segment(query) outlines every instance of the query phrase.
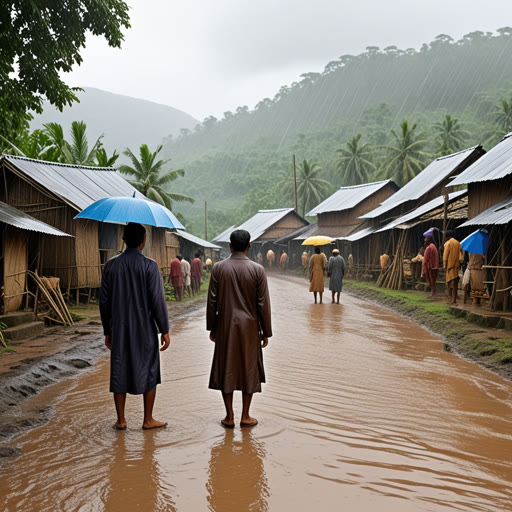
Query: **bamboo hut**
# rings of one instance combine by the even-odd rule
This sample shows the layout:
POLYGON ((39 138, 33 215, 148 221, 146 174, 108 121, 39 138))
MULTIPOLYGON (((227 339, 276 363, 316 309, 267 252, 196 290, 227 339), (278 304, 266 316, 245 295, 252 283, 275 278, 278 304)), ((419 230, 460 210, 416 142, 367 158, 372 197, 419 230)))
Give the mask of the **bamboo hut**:
POLYGON ((379 268, 379 256, 384 253, 392 254, 399 241, 379 230, 394 220, 415 210, 420 207, 446 194, 446 187, 452 185, 452 179, 457 176, 479 159, 485 152, 480 144, 459 152, 438 158, 433 161, 414 178, 373 210, 360 217, 367 222, 361 226, 361 230, 368 229, 363 236, 357 237, 356 232, 345 238, 352 242, 352 252, 363 257, 365 259, 355 261, 357 266, 372 269, 379 268))
POLYGON ((29 291, 30 285, 27 279, 27 271, 37 269, 38 262, 40 257, 42 241, 47 238, 71 236, 35 219, 0 201, 0 287, 1 291, 0 314, 13 312, 28 304, 30 295, 29 291))
MULTIPOLYGON (((0 161, 1 178, 4 185, 0 190, 0 200, 35 218, 65 233, 72 237, 45 237, 42 242, 37 271, 42 275, 59 277, 61 286, 69 293, 75 289, 78 296, 80 289, 92 289, 100 286, 102 266, 110 257, 123 250, 121 226, 82 219, 73 219, 78 213, 95 201, 111 196, 144 197, 112 168, 88 167, 47 162, 2 154, 0 161)), ((157 261, 161 267, 167 264, 165 229, 150 228, 148 232, 146 254, 157 261)))
POLYGON ((177 232, 179 243, 179 251, 186 260, 190 262, 194 257, 196 251, 200 253, 204 259, 210 258, 214 262, 218 261, 221 248, 221 246, 212 243, 184 231, 177 232))
POLYGON ((243 229, 248 231, 251 235, 251 248, 249 252, 249 258, 256 260, 257 254, 260 250, 264 255, 269 249, 273 250, 277 258, 280 251, 288 247, 276 245, 276 241, 300 228, 308 225, 307 221, 297 214, 293 208, 281 208, 283 209, 261 210, 237 228, 233 227, 225 231, 212 240, 226 249, 229 247, 229 239, 231 232, 235 229, 243 229))
POLYGON ((511 306, 510 293, 512 286, 512 236, 511 232, 512 210, 512 133, 506 136, 494 147, 480 159, 455 178, 451 184, 453 186, 468 185, 468 220, 460 228, 473 229, 480 227, 485 228, 489 231, 490 236, 486 259, 487 276, 485 282, 489 290, 491 299, 488 304, 488 308, 509 310, 511 306))

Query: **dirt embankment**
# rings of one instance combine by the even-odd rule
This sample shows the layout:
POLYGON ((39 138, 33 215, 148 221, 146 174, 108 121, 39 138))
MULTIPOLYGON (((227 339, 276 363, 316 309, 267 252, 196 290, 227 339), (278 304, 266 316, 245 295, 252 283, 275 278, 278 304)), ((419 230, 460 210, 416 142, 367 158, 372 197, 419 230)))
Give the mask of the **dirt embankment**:
POLYGON ((374 284, 349 281, 344 282, 344 291, 361 298, 367 299, 389 308, 413 320, 446 340, 444 349, 453 351, 459 355, 474 361, 507 379, 512 381, 512 332, 498 329, 482 327, 463 318, 458 318, 450 313, 449 307, 441 300, 433 301, 424 293, 412 291, 396 291, 378 288, 374 284))
MULTIPOLYGON (((44 422, 52 413, 51 409, 45 406, 35 410, 21 410, 19 406, 28 398, 35 395, 48 386, 56 383, 94 365, 99 357, 107 354, 98 310, 93 308, 87 312, 87 318, 70 327, 55 327, 46 329, 42 335, 31 339, 22 341, 12 345, 15 352, 5 352, 0 355, 0 442, 9 438, 13 435, 44 422)), ((203 306, 205 302, 205 296, 185 301, 168 303, 171 325, 173 320, 203 306)), ((8 447, 0 447, 0 457, 16 455, 16 451, 8 447)))

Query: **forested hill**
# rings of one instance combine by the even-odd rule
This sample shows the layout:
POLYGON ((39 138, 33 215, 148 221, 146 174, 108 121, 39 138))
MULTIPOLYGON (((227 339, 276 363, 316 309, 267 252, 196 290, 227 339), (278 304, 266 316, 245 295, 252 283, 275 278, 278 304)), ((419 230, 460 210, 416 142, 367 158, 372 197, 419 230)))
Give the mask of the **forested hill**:
POLYGON ((320 164, 323 169, 322 177, 337 187, 343 182, 343 169, 336 170, 336 151, 359 133, 363 134, 362 142, 376 147, 373 160, 378 170, 381 153, 377 147, 391 142, 390 129, 398 130, 403 120, 419 124, 416 133, 424 131, 429 144, 425 149, 434 155, 435 123, 441 122, 447 113, 457 118, 464 130, 464 146, 485 142, 489 146, 498 140, 502 131, 495 124, 492 114, 501 98, 510 99, 512 91, 512 28, 506 27, 492 33, 473 32, 456 41, 444 34, 419 49, 399 49, 393 46, 382 49, 371 46, 359 56, 343 55, 337 60, 328 63, 322 73, 304 73, 299 82, 283 86, 272 99, 264 98, 251 110, 245 105, 232 112, 226 112, 221 120, 209 116, 191 132, 183 130, 178 138, 168 138, 165 148, 166 156, 172 157, 174 166, 185 167, 186 175, 179 185, 180 189, 199 200, 210 200, 212 221, 217 231, 246 217, 259 208, 290 205, 291 197, 284 196, 278 184, 289 171, 292 151, 296 153, 299 161, 303 159, 320 164))
POLYGON ((31 123, 31 129, 42 128, 44 123, 55 122, 61 124, 67 134, 73 121, 82 121, 86 123, 90 144, 104 133, 103 145, 110 155, 115 149, 119 153, 129 146, 135 153, 141 144, 158 145, 167 134, 179 134, 180 129, 191 129, 198 123, 192 116, 169 106, 101 90, 93 88, 84 88, 84 91, 77 94, 80 102, 67 107, 61 112, 49 104, 45 104, 43 113, 39 115, 34 115, 34 119, 31 123))

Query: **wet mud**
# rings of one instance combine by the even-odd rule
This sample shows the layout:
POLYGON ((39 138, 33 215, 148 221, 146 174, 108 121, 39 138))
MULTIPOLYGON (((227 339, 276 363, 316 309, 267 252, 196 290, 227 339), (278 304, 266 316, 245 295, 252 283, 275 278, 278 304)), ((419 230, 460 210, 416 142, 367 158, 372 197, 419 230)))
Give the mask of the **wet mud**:
MULTIPOLYGON (((124 432, 113 431, 114 409, 108 388, 109 360, 104 355, 88 368, 26 399, 23 404, 33 409, 51 406, 55 412, 46 422, 12 439, 9 444, 22 451, 17 457, 4 457, 0 463, 0 507, 4 510, 40 510, 93 511, 150 510, 181 511, 288 510, 412 511, 507 511, 512 501, 512 383, 442 349, 443 340, 412 322, 374 304, 342 293, 342 304, 315 305, 305 283, 270 277, 269 282, 273 307, 274 335, 264 352, 267 380, 262 393, 255 395, 251 414, 261 422, 255 428, 226 430, 219 423, 224 411, 220 394, 207 388, 213 346, 205 331, 204 310, 195 311, 175 322, 170 349, 162 354, 162 384, 157 391, 155 418, 170 422, 167 430, 142 431, 142 398, 129 395, 127 402, 128 429, 124 432)), ((239 420, 242 398, 235 393, 235 412, 239 420)))

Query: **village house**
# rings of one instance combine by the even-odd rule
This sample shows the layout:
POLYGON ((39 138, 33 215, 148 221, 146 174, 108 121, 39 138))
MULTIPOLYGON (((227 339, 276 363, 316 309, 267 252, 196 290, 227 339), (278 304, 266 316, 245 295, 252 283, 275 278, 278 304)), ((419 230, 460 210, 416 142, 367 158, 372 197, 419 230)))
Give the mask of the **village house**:
MULTIPOLYGON (((40 275, 58 277, 68 299, 73 289, 78 299, 80 289, 91 290, 100 286, 102 266, 111 257, 123 249, 121 225, 74 218, 78 213, 95 201, 110 196, 144 197, 112 168, 87 167, 47 162, 3 154, 0 158, 1 183, 0 201, 70 236, 43 237, 38 256, 37 270, 40 275)), ((167 266, 168 252, 165 228, 152 228, 147 231, 146 255, 156 260, 161 268, 167 266)))

